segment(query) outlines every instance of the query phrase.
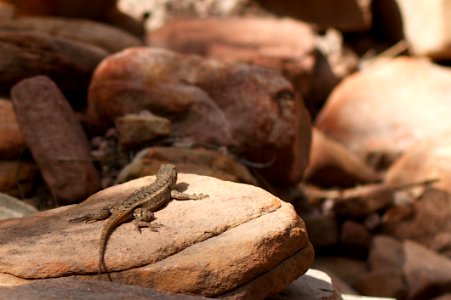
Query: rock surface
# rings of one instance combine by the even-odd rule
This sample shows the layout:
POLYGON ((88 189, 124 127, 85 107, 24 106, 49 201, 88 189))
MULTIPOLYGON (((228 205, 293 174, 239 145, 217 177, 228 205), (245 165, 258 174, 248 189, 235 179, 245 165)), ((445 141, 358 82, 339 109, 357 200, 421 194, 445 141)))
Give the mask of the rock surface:
POLYGON ((53 279, 31 282, 33 283, 12 287, 0 287, 0 293, 5 299, 16 300, 24 299, 31 300, 39 300, 43 299, 54 300, 65 299, 69 300, 90 299, 108 300, 115 299, 157 300, 194 300, 211 299, 199 296, 180 295, 165 293, 160 293, 150 289, 122 284, 98 281, 83 281, 64 278, 65 279, 53 279))
POLYGON ((391 235, 400 239, 408 239, 416 241, 433 249, 439 253, 441 253, 451 258, 451 195, 449 192, 433 188, 427 188, 424 193, 411 203, 394 207, 388 210, 383 217, 383 231, 387 234, 391 235))
POLYGON ((451 26, 451 21, 449 17, 451 10, 448 1, 438 1, 432 4, 419 0, 396 0, 402 16, 404 32, 405 37, 411 47, 410 49, 414 55, 421 56, 429 56, 438 59, 451 59, 451 36, 448 31, 451 26), (437 34, 431 34, 433 32, 437 34))
POLYGON ((69 104, 58 88, 48 77, 38 76, 21 81, 11 91, 13 103, 19 125, 29 148, 41 171, 43 177, 55 197, 66 202, 71 202, 85 198, 99 189, 99 178, 91 160, 89 143, 82 128, 69 104))
POLYGON ((318 130, 314 128, 312 136, 311 154, 309 164, 305 172, 305 180, 321 187, 350 187, 359 184, 367 183, 376 181, 379 177, 375 171, 368 166, 356 155, 339 143, 328 138, 318 130))
POLYGON ((236 63, 228 63, 191 55, 181 55, 167 50, 152 48, 131 48, 111 56, 102 62, 96 70, 89 91, 88 117, 91 122, 104 129, 112 123, 113 119, 128 113, 135 113, 145 110, 171 119, 174 137, 188 138, 197 143, 228 147, 237 155, 253 162, 267 163, 271 165, 260 171, 266 178, 278 184, 298 183, 307 164, 310 140, 310 121, 306 110, 298 100, 291 84, 276 71, 256 66, 236 63))
MULTIPOLYGON (((394 162, 387 171, 384 176, 384 181, 389 184, 406 184, 412 182, 417 182, 423 180, 437 179, 437 182, 433 183, 433 187, 451 192, 451 143, 448 132, 437 136, 419 141, 405 151, 406 152, 394 162)), ((422 189, 415 189, 415 194, 419 195, 422 189)))
MULTIPOLYGON (((138 285, 162 291, 224 297, 230 299, 260 299, 277 293, 309 269, 313 259, 313 250, 309 242, 303 222, 296 214, 292 206, 261 189, 252 186, 226 182, 211 178, 188 174, 179 174, 179 188, 188 186, 187 193, 207 193, 209 197, 199 201, 172 201, 163 209, 156 213, 157 222, 162 225, 158 232, 143 230, 141 234, 133 229, 133 224, 127 223, 117 228, 109 239, 105 257, 106 265, 114 282, 138 285)), ((79 279, 91 279, 96 276, 98 261, 98 240, 102 222, 72 225, 68 220, 122 199, 138 188, 153 181, 153 177, 145 177, 101 191, 78 206, 68 206, 42 212, 26 218, 6 220, 0 223, 2 238, 5 242, 0 248, 0 282, 4 285, 16 285, 23 278, 28 280, 67 276, 79 279)))
POLYGON ((36 180, 39 176, 39 170, 35 163, 26 161, 12 160, 0 160, 0 192, 1 192, 17 197, 29 196, 35 186, 36 180))
POLYGON ((171 122, 166 118, 160 117, 148 112, 142 112, 139 114, 129 114, 115 119, 115 126, 117 130, 119 141, 124 148, 129 149, 138 147, 143 148, 148 143, 158 138, 167 137, 171 134, 171 122))
POLYGON ((21 132, 15 116, 11 101, 4 99, 0 99, 0 159, 18 158, 26 146, 21 132))
POLYGON ((330 0, 290 0, 281 2, 277 2, 268 0, 257 0, 261 5, 272 12, 280 15, 287 16, 299 19, 309 23, 313 23, 319 28, 323 30, 333 27, 343 31, 364 31, 370 28, 372 19, 371 12, 371 1, 345 0, 338 1, 330 0))
POLYGON ((330 137, 340 142, 353 151, 362 156, 381 155, 393 156, 403 152, 419 140, 450 131, 451 123, 448 117, 451 113, 450 93, 451 71, 446 68, 435 65, 425 59, 405 58, 397 58, 375 64, 347 78, 337 86, 327 101, 325 106, 318 116, 316 123, 317 127, 330 137))
POLYGON ((36 208, 17 199, 5 194, 0 193, 0 220, 11 218, 18 218, 38 211, 36 208))
POLYGON ((138 46, 142 44, 139 39, 117 28, 103 23, 79 19, 48 17, 23 17, 7 21, 0 22, 0 30, 7 30, 16 32, 25 31, 34 31, 46 33, 56 37, 66 38, 72 40, 77 41, 99 47, 110 53, 114 53, 129 47, 138 46))
POLYGON ((47 75, 56 81, 62 89, 70 91, 78 91, 87 88, 91 75, 97 65, 108 53, 101 48, 72 40, 54 36, 40 32, 28 31, 12 32, 14 31, 0 30, 0 69, 8 71, 0 73, 0 88, 9 92, 9 88, 21 80, 25 78, 37 75, 47 75))
POLYGON ((183 173, 190 173, 218 178, 224 180, 258 185, 257 181, 251 174, 245 166, 237 162, 229 155, 216 151, 204 149, 174 148, 176 147, 152 147, 141 150, 135 157, 133 161, 122 170, 117 179, 118 182, 124 182, 141 177, 155 174, 162 163, 171 163, 177 165, 178 170, 183 173))

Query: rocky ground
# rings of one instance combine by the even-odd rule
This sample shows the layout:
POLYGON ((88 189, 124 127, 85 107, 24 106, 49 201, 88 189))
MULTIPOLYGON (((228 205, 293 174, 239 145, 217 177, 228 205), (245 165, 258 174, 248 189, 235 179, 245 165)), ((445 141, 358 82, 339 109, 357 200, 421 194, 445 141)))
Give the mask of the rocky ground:
POLYGON ((0 2, 0 219, 0 299, 123 299, 132 295, 138 299, 367 299, 451 299, 451 152, 449 146, 451 103, 450 37, 443 33, 451 28, 446 1, 438 3, 405 0, 363 1, 350 0, 292 1, 239 0, 229 1, 113 0, 72 2, 56 0, 0 2), (155 214, 160 230, 136 232, 129 222, 118 227, 109 238, 104 261, 110 274, 97 279, 99 235, 103 222, 72 224, 68 220, 119 201, 155 179, 153 175, 162 163, 175 163, 179 172, 179 189, 210 195, 201 201, 173 201, 155 214))

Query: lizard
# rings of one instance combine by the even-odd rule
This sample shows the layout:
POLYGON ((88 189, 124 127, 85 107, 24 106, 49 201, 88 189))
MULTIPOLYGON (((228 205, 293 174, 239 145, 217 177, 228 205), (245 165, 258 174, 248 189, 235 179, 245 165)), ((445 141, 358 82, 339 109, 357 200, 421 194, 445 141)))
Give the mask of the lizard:
POLYGON ((141 227, 147 227, 153 231, 159 231, 156 229, 162 225, 152 226, 151 221, 155 219, 153 212, 161 208, 172 199, 183 200, 198 200, 208 197, 208 195, 202 194, 185 194, 174 189, 177 181, 177 171, 175 166, 171 164, 162 164, 156 174, 156 180, 152 184, 142 187, 134 192, 123 201, 103 208, 95 213, 90 213, 80 217, 69 220, 69 222, 94 222, 107 219, 101 231, 99 242, 98 273, 99 280, 103 269, 106 273, 107 271, 104 259, 105 251, 109 236, 119 225, 133 218, 133 222, 137 230, 141 233, 141 227))

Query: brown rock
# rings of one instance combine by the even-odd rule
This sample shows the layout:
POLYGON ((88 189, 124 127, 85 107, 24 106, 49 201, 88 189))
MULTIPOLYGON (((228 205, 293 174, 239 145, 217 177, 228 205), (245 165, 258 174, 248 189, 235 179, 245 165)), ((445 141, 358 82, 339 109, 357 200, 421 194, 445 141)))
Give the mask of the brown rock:
POLYGON ((304 219, 309 231, 310 235, 310 240, 312 244, 316 247, 324 247, 333 245, 337 243, 338 239, 338 227, 336 217, 334 214, 323 214, 317 211, 309 213, 302 214, 302 218, 304 219))
POLYGON ((39 170, 35 163, 31 162, 10 160, 0 160, 0 192, 1 192, 17 197, 29 196, 35 186, 37 180, 39 176, 39 170))
POLYGON ((0 159, 14 158, 18 158, 25 148, 25 144, 13 110, 12 103, 8 100, 0 98, 0 159))
POLYGON ((82 90, 87 87, 92 73, 97 64, 108 54, 105 50, 94 46, 68 39, 52 36, 48 34, 31 31, 27 31, 15 32, 2 30, 0 33, 0 70, 7 70, 0 73, 0 87, 9 91, 10 87, 22 79, 36 75, 47 75, 53 78, 64 90, 77 91, 82 90))
POLYGON ((325 106, 318 116, 316 124, 318 128, 331 138, 341 142, 352 151, 364 157, 372 155, 383 155, 392 156, 404 151, 420 139, 449 131, 451 127, 448 117, 451 113, 451 107, 448 87, 451 80, 451 72, 446 68, 437 66, 426 60, 411 58, 398 58, 375 64, 349 77, 337 86, 329 98, 325 106))
POLYGON ((290 0, 281 2, 266 0, 258 0, 258 3, 271 12, 281 15, 300 19, 309 23, 313 23, 318 27, 323 30, 331 27, 336 28, 342 31, 364 31, 370 28, 372 19, 371 12, 371 1, 345 0, 338 1, 328 0, 290 0))
MULTIPOLYGON (((451 192, 451 153, 449 150, 451 146, 449 139, 449 133, 441 134, 435 137, 419 141, 411 147, 407 149, 405 153, 394 162, 387 171, 385 175, 384 181, 389 184, 404 184, 424 180, 437 179, 437 182, 433 183, 434 187, 451 192)), ((424 188, 418 188, 413 191, 415 195, 420 195, 424 188)))
POLYGON ((46 33, 55 37, 59 37, 92 45, 101 48, 110 53, 114 53, 129 47, 138 46, 142 44, 140 40, 133 36, 117 28, 103 23, 90 21, 86 20, 76 19, 49 17, 23 17, 17 19, 0 22, 0 30, 6 30, 15 32, 19 31, 34 31, 46 33))
POLYGON ((174 148, 176 147, 153 147, 144 149, 137 154, 132 162, 124 168, 118 176, 117 181, 121 183, 137 178, 155 174, 162 163, 171 163, 176 165, 180 173, 190 173, 214 177, 223 180, 246 183, 256 185, 258 185, 257 181, 251 174, 246 167, 236 161, 229 155, 216 151, 204 149, 174 148))
POLYGON ((89 92, 88 116, 91 122, 106 129, 113 119, 128 113, 135 113, 146 110, 168 118, 172 121, 172 130, 175 137, 190 138, 196 143, 229 146, 235 154, 253 162, 271 163, 270 167, 260 170, 266 178, 276 183, 296 183, 301 177, 307 163, 310 140, 310 123, 306 110, 297 99, 290 83, 275 71, 255 66, 204 59, 197 56, 181 55, 166 50, 149 48, 131 48, 108 58, 97 68, 89 92))
POLYGON ((373 182, 377 180, 379 176, 356 155, 348 150, 342 145, 328 138, 318 130, 313 130, 310 161, 304 176, 306 180, 316 185, 323 187, 350 187, 359 184, 373 182))
POLYGON ((14 86, 11 92, 14 107, 19 125, 26 141, 38 165, 47 184, 56 198, 69 202, 79 200, 97 191, 99 187, 99 180, 97 172, 92 163, 90 155, 90 146, 84 133, 69 104, 57 87, 48 77, 39 76, 24 80, 14 86))
POLYGON ((37 212, 37 209, 34 207, 6 194, 0 193, 0 220, 11 218, 17 218, 37 212))
POLYGON ((350 220, 346 220, 342 226, 340 234, 340 240, 342 245, 346 251, 348 253, 355 256, 364 255, 367 253, 371 239, 370 233, 365 226, 357 222, 350 220))
POLYGON ((361 276, 367 273, 368 271, 366 263, 364 261, 346 257, 340 256, 317 256, 313 267, 327 273, 332 273, 336 275, 350 286, 354 286, 361 276))
POLYGON ((393 297, 397 299, 405 299, 407 292, 407 288, 402 270, 404 258, 402 243, 391 237, 380 235, 373 238, 369 254, 368 263, 370 267, 370 272, 359 277, 355 284, 356 288, 364 295, 384 297, 393 297))
POLYGON ((211 299, 198 296, 180 295, 164 293, 160 293, 153 290, 139 287, 115 283, 98 281, 82 281, 63 278, 65 279, 52 279, 33 282, 29 284, 12 287, 0 287, 0 293, 5 299, 16 300, 22 299, 33 300, 45 299, 52 300, 66 299, 68 300, 91 299, 107 300, 108 299, 125 299, 148 300, 194 300, 211 299))
MULTIPOLYGON (((339 293, 336 288, 333 284, 331 277, 327 274, 321 271, 313 269, 309 269, 305 274, 293 282, 280 293, 284 299, 309 300, 340 300, 342 299, 339 293)), ((268 300, 283 299, 278 297, 273 298, 268 298, 268 300)))
MULTIPOLYGON (((304 225, 291 206, 263 190, 252 186, 226 182, 211 178, 187 174, 179 174, 179 182, 188 184, 187 193, 206 193, 210 197, 199 201, 172 201, 163 209, 155 213, 157 220, 162 226, 158 232, 143 230, 141 234, 134 230, 131 223, 122 224, 110 236, 105 257, 106 265, 114 282, 138 285, 161 291, 225 297, 231 299, 262 299, 266 296, 276 294, 309 268, 313 259, 313 250, 308 240, 304 225), (249 297, 256 292, 260 295, 256 298, 249 297)), ((96 276, 98 261, 98 238, 103 222, 73 225, 67 220, 121 200, 138 188, 151 182, 155 179, 146 177, 101 191, 80 205, 63 207, 39 213, 19 220, 13 219, 0 222, 2 240, 8 241, 0 246, 0 281, 4 285, 16 284, 13 277, 26 278, 30 280, 72 275, 76 279, 90 279, 96 276)))
POLYGON ((14 17, 15 13, 15 7, 11 4, 3 2, 0 2, 0 21, 12 19, 14 17))
POLYGON ((451 292, 451 259, 439 255, 425 247, 412 241, 407 240, 403 243, 404 257, 404 261, 403 270, 408 288, 408 299, 431 299, 431 298, 447 292, 451 292))
POLYGON ((119 141, 123 147, 128 149, 140 147, 141 148, 151 141, 163 137, 169 136, 171 132, 171 122, 166 118, 160 117, 146 111, 139 114, 129 114, 115 119, 115 126, 118 133, 119 141))
POLYGON ((288 19, 256 18, 217 18, 195 19, 174 19, 158 30, 147 33, 147 44, 156 47, 161 47, 184 53, 197 54, 224 60, 234 61, 255 64, 280 70, 287 78, 291 80, 295 88, 301 92, 303 96, 309 93, 312 76, 316 62, 314 33, 310 25, 305 23, 288 19), (202 30, 207 27, 210 30, 202 30), (293 36, 298 37, 293 40, 293 36))
POLYGON ((414 240, 446 255, 451 258, 451 194, 445 191, 433 188, 427 188, 423 194, 412 203, 392 208, 386 212, 383 218, 383 231, 400 239, 407 239, 414 240))

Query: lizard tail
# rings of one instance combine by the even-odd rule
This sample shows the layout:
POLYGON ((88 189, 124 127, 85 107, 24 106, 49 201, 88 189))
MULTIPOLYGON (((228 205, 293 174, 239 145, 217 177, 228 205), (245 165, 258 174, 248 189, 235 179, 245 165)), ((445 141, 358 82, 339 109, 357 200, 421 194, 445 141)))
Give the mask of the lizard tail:
MULTIPOLYGON (((106 249, 107 242, 111 233, 121 222, 122 217, 120 216, 112 216, 103 227, 101 232, 100 241, 99 247, 100 247, 99 251, 98 270, 98 279, 100 279, 103 268, 103 271, 107 272, 107 269, 105 264, 104 257, 106 249)), ((109 276, 108 276, 110 280, 111 280, 109 276)))

